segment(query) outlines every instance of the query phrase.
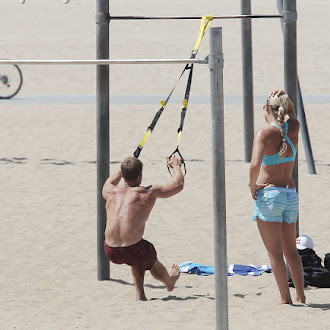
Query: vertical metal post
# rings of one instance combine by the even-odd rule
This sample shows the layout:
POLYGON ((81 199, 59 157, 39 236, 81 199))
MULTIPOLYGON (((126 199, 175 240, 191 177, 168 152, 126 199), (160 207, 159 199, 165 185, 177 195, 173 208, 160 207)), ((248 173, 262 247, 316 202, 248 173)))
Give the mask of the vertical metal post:
MULTIPOLYGON (((253 88, 253 75, 252 52, 252 43, 251 22, 251 18, 242 18, 241 21, 242 45, 242 62, 243 84, 243 96, 244 118, 244 134, 245 156, 245 162, 251 162, 254 134, 254 111, 253 88)), ((241 15, 251 15, 251 0, 241 0, 241 15)))
MULTIPOLYGON (((297 77, 297 90, 298 94, 297 107, 296 111, 301 125, 301 131, 305 153, 306 158, 309 171, 310 174, 316 174, 314 159, 312 151, 308 128, 303 101, 300 85, 298 75, 297 77)), ((283 10, 283 0, 277 0, 277 4, 279 13, 282 14, 283 10)), ((283 19, 281 19, 282 30, 283 28, 283 19)))
POLYGON ((304 106, 300 87, 299 78, 297 78, 298 88, 298 102, 297 100, 298 109, 297 114, 298 112, 298 118, 300 122, 301 126, 301 130, 306 159, 309 171, 309 174, 316 174, 314 159, 312 151, 307 122, 305 114, 304 106))
MULTIPOLYGON (((109 149, 109 65, 97 65, 96 70, 96 99, 97 107, 96 111, 97 145, 97 280, 105 280, 109 279, 110 273, 110 266, 109 261, 105 255, 103 246, 104 242, 104 232, 106 224, 106 219, 105 202, 102 196, 102 187, 109 175, 110 152, 109 149)), ((109 6, 109 0, 97 0, 96 7, 96 55, 97 59, 109 59, 109 24, 108 20, 109 6)))
MULTIPOLYGON (((296 8, 296 0, 283 0, 283 27, 284 49, 284 80, 285 90, 291 100, 293 104, 295 109, 297 109, 297 51, 296 28, 297 15, 296 8)), ((293 179, 298 192, 299 187, 298 176, 298 154, 297 154, 293 171, 293 179)), ((299 218, 296 225, 297 235, 299 235, 299 218)))
POLYGON ((222 27, 210 28, 210 52, 209 57, 210 79, 211 105, 212 139, 213 187, 214 241, 215 265, 215 286, 216 308, 216 329, 220 330, 228 329, 228 299, 227 276, 227 246, 226 223, 226 206, 225 183, 225 167, 224 144, 224 106, 223 83, 223 65, 222 42, 222 27))

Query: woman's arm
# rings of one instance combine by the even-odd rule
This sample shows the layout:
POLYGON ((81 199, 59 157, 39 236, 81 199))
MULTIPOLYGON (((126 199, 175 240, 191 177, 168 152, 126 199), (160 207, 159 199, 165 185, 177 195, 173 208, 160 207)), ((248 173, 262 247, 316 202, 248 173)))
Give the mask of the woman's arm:
POLYGON ((250 177, 249 185, 252 197, 254 200, 256 197, 256 191, 266 186, 268 184, 263 184, 259 185, 257 182, 259 175, 262 162, 265 152, 265 129, 260 129, 260 130, 256 132, 254 139, 253 145, 252 156, 250 166, 249 179, 250 177))

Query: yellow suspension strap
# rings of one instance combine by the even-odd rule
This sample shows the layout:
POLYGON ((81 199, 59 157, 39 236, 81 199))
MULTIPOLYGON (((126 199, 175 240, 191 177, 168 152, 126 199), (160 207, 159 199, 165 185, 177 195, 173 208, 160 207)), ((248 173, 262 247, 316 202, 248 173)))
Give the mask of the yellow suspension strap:
POLYGON ((213 16, 211 15, 203 15, 201 21, 199 33, 198 37, 193 50, 192 54, 194 54, 195 55, 191 58, 195 58, 195 57, 197 54, 201 41, 205 33, 209 27, 213 19, 213 16))
MULTIPOLYGON (((177 146, 176 148, 169 157, 169 160, 175 154, 177 153, 181 159, 184 169, 186 175, 186 166, 182 155, 179 150, 179 144, 181 139, 182 133, 185 117, 187 110, 190 93, 193 74, 193 64, 187 65, 186 64, 185 70, 190 70, 189 74, 186 87, 184 98, 182 102, 182 108, 181 113, 180 124, 178 130, 178 135, 177 146)), ((195 58, 198 52, 199 47, 202 39, 212 20, 213 20, 213 16, 205 15, 202 17, 199 34, 190 58, 195 58)), ((172 175, 171 171, 169 166, 167 164, 168 172, 172 175)))

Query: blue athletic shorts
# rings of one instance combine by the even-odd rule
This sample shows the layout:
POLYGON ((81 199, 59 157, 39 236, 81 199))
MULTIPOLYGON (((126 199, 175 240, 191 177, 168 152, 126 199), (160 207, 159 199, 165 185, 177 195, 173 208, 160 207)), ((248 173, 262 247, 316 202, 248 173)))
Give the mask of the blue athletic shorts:
POLYGON ((253 220, 257 220, 257 217, 262 220, 266 222, 283 222, 283 220, 288 223, 293 223, 297 222, 299 203, 298 195, 295 188, 273 187, 261 189, 257 191, 254 210, 253 220))

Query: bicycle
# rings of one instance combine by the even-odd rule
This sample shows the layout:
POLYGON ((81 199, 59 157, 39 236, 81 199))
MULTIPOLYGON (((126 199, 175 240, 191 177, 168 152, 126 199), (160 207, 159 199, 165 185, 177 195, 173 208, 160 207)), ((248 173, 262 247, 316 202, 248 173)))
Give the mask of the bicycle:
POLYGON ((22 86, 23 80, 23 78, 22 73, 20 69, 17 65, 6 64, 0 66, 0 99, 9 99, 13 97, 18 93, 22 86))

